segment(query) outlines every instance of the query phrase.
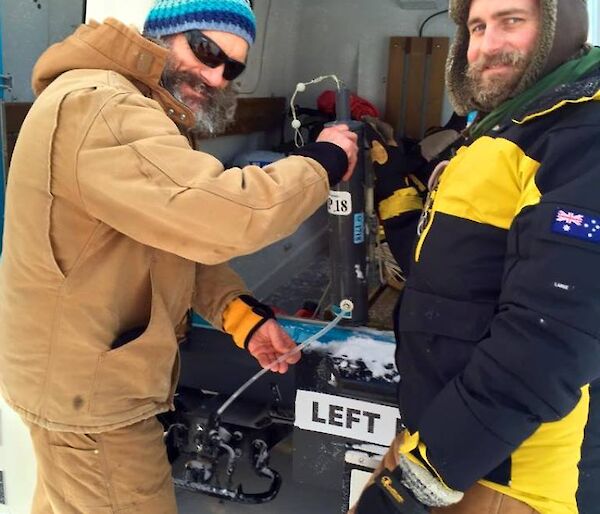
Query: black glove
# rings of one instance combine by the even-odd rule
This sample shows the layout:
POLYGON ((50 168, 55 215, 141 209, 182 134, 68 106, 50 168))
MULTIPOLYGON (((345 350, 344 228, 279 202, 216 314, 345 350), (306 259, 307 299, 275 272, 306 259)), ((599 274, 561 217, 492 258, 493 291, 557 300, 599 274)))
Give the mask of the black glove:
POLYGON ((348 168, 348 158, 344 150, 340 147, 333 143, 327 142, 313 142, 293 151, 289 154, 312 158, 321 164, 327 172, 330 187, 337 185, 341 180, 348 168))

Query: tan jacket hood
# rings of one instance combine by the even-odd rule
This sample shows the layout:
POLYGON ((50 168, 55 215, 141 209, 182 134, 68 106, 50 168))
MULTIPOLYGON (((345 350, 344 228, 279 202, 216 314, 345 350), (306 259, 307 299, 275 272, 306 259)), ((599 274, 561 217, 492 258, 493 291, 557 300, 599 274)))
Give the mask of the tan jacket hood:
MULTIPOLYGON (((586 0, 540 0, 542 22, 540 36, 536 51, 530 64, 510 97, 514 97, 526 90, 543 77, 573 57, 579 56, 586 47, 588 32, 588 18, 586 0)), ((473 110, 480 110, 472 96, 466 79, 467 51, 469 44, 469 35, 467 24, 471 0, 450 0, 450 16, 457 25, 456 36, 452 45, 447 62, 446 81, 451 102, 456 112, 463 115, 473 110)))
POLYGON ((37 97, 59 76, 68 71, 80 69, 96 69, 116 72, 133 82, 147 96, 159 102, 166 112, 182 127, 188 129, 193 125, 194 119, 193 113, 159 84, 169 51, 144 38, 138 31, 112 18, 108 18, 101 24, 92 20, 89 24, 82 25, 70 36, 63 41, 53 45, 43 53, 35 65, 32 76, 32 88, 37 97))

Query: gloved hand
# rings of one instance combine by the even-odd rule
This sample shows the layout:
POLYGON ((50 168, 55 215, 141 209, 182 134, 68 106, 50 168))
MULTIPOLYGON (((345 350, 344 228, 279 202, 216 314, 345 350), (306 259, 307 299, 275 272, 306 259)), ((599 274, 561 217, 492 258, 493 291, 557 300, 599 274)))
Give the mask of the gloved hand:
POLYGON ((246 350, 250 340, 254 334, 267 320, 274 319, 275 315, 272 309, 267 305, 260 302, 255 298, 249 295, 245 294, 233 299, 223 313, 223 330, 227 333, 231 335, 236 345, 246 350))
POLYGON ((383 122, 374 118, 364 117, 366 136, 371 148, 370 154, 375 178, 375 199, 381 220, 388 219, 402 212, 422 208, 422 196, 427 187, 415 174, 427 163, 420 153, 407 153, 394 139, 391 127, 383 122))
POLYGON ((407 514, 428 514, 427 508, 415 498, 411 491, 402 484, 402 474, 396 471, 392 472, 386 470, 379 475, 375 480, 375 482, 364 491, 358 503, 353 511, 353 514, 392 514, 396 513, 407 514))
POLYGON ((242 295, 230 302, 223 315, 223 329, 232 336, 236 345, 247 350, 259 363, 264 368, 270 368, 273 372, 286 373, 290 364, 295 364, 300 358, 300 353, 289 356, 285 361, 273 366, 274 362, 282 356, 295 348, 296 344, 276 321, 274 312, 269 306, 260 302, 250 295, 242 295))
POLYGON ((358 155, 357 135, 349 129, 348 125, 344 124, 340 124, 324 128, 317 138, 316 142, 327 142, 335 144, 342 149, 346 153, 348 160, 348 168, 342 177, 342 181, 349 181, 351 178, 357 163, 358 155))
POLYGON ((463 497, 463 493, 447 487, 425 461, 419 457, 419 447, 418 434, 411 436, 403 432, 394 442, 384 460, 385 465, 381 466, 382 470, 375 473, 371 482, 363 492, 356 506, 351 512, 355 514, 426 514, 430 507, 447 507, 459 502, 463 497), (390 471, 390 461, 397 463, 395 467, 390 471))

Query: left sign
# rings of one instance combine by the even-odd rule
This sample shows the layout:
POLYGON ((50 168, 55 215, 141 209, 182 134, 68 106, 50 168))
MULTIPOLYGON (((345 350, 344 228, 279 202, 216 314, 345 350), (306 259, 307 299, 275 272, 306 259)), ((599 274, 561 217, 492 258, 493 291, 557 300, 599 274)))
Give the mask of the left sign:
POLYGON ((305 430, 334 435, 350 439, 387 446, 394 438, 401 427, 400 418, 397 408, 350 398, 302 390, 298 390, 296 399, 295 420, 295 426, 305 430))

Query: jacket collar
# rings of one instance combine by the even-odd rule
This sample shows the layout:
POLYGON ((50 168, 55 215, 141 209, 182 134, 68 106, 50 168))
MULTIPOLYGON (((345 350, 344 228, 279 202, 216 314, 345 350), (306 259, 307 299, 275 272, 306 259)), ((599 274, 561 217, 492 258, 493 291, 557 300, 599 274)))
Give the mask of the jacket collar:
POLYGON ((518 124, 522 124, 534 119, 551 113, 559 109, 568 104, 582 103, 600 100, 600 69, 597 69, 587 76, 582 78, 576 82, 560 85, 541 97, 535 102, 527 106, 526 110, 514 116, 514 122, 518 124))
POLYGON ((53 81, 64 72, 76 69, 103 69, 117 72, 136 84, 143 94, 156 100, 172 120, 183 129, 188 130, 194 125, 194 114, 189 108, 174 98, 160 83, 168 54, 167 50, 143 37, 138 31, 112 18, 108 18, 103 24, 93 21, 80 27, 70 36, 63 41, 52 46, 40 57, 33 70, 32 85, 37 96, 53 81))

